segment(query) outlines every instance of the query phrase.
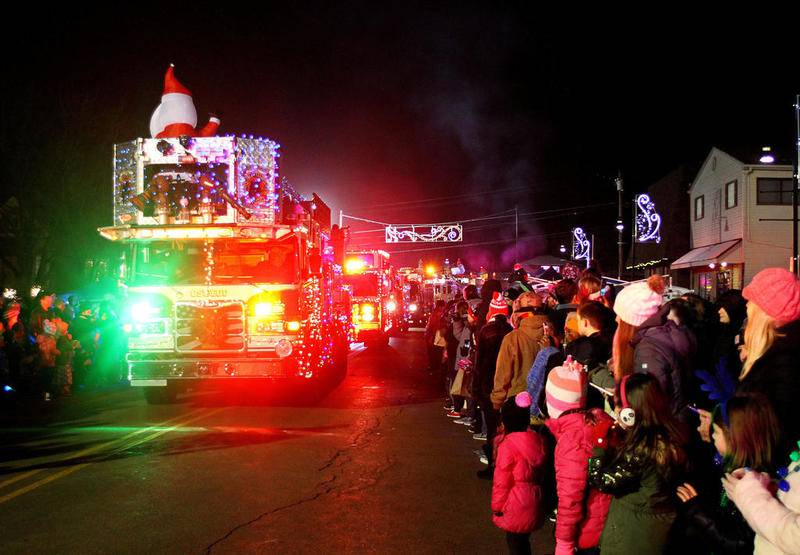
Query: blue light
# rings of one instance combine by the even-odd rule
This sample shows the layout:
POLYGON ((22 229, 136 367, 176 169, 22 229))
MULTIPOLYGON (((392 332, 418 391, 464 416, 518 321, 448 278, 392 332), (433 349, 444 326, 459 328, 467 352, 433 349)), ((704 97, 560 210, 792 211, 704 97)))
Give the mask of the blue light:
POLYGON ((11 386, 7 385, 4 385, 3 387, 3 391, 7 393, 9 392, 13 392, 14 390, 11 386))

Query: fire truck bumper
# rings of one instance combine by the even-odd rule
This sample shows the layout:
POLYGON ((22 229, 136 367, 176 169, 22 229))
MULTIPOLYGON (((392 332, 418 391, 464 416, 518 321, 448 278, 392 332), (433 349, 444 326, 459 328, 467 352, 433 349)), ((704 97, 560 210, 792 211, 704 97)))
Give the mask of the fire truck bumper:
POLYGON ((297 373, 297 360, 292 356, 282 359, 276 356, 260 358, 248 357, 181 357, 173 355, 168 356, 151 354, 129 354, 127 358, 129 380, 132 386, 165 386, 167 381, 185 381, 203 379, 269 378, 278 379, 295 377, 297 373))

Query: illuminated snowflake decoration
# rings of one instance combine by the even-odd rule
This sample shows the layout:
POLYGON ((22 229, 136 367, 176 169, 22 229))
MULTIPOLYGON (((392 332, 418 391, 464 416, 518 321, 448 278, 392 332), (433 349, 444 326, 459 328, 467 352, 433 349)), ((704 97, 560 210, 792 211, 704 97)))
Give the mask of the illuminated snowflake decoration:
POLYGON ((442 225, 422 226, 408 225, 396 226, 390 225, 385 228, 385 243, 414 242, 461 242, 463 238, 463 230, 461 224, 450 224, 448 225, 442 225))
POLYGON ((573 229, 572 254, 572 260, 590 260, 591 256, 591 243, 583 229, 579 227, 573 229))
POLYGON ((653 242, 660 243, 661 239, 660 233, 661 217, 655 210, 655 205, 647 194, 639 194, 636 199, 636 217, 635 221, 636 227, 636 241, 640 243, 653 242))

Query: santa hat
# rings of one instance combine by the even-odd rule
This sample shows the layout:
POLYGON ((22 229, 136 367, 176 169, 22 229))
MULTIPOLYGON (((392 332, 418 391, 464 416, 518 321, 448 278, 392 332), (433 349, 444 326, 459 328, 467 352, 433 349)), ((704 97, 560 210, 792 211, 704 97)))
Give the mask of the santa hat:
POLYGON ((489 305, 487 316, 487 322, 492 320, 496 315, 501 314, 507 317, 508 315, 508 306, 503 297, 502 292, 494 292, 492 299, 489 305))
POLYGON ((178 81, 174 74, 174 64, 170 64, 165 75, 164 84, 164 89, 162 95, 162 97, 168 94, 184 94, 191 97, 192 95, 188 89, 178 81))
POLYGON ((550 371, 545 388, 545 393, 548 415, 552 418, 557 418, 565 411, 581 408, 585 405, 587 385, 586 374, 582 365, 573 361, 570 356, 563 366, 555 367, 550 371))
POLYGON ((665 286, 663 278, 657 274, 642 282, 637 282, 625 287, 617 296, 614 305, 614 310, 621 320, 633 326, 639 326, 652 316, 657 313, 663 302, 663 293, 665 286))

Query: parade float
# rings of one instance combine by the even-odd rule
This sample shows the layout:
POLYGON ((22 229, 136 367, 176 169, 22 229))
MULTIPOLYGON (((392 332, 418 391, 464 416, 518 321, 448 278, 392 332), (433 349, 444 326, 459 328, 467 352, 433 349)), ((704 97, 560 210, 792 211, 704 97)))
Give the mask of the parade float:
POLYGON ((123 318, 127 341, 127 366, 131 386, 143 387, 149 402, 171 401, 182 387, 204 380, 302 379, 307 380, 343 377, 346 370, 350 309, 342 283, 341 261, 334 260, 329 209, 316 194, 309 200, 296 193, 286 181, 278 179, 279 144, 264 137, 214 135, 221 121, 213 116, 203 129, 196 129, 197 117, 190 92, 178 81, 171 65, 166 74, 162 101, 150 118, 151 137, 114 145, 113 225, 98 229, 102 236, 125 246, 122 280, 127 300, 123 318))

